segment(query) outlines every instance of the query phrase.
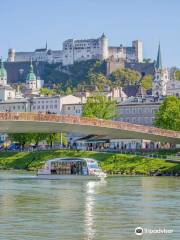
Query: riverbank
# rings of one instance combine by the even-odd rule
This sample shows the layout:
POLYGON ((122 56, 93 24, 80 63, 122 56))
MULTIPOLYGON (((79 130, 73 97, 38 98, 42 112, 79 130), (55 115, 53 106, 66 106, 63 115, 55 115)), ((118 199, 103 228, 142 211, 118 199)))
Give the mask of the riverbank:
POLYGON ((180 175, 180 163, 171 163, 157 158, 153 159, 149 159, 144 157, 138 156, 131 154, 107 153, 94 152, 90 152, 70 150, 47 150, 49 151, 27 152, 0 152, 0 169, 5 170, 13 169, 36 170, 42 166, 44 162, 50 159, 58 157, 88 157, 98 159, 103 170, 109 174, 137 175, 180 175))

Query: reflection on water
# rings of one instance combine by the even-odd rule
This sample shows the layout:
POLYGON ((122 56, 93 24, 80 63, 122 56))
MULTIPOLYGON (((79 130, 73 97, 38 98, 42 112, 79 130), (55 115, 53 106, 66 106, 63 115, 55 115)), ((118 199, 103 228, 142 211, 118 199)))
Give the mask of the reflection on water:
POLYGON ((86 191, 85 208, 85 235, 87 240, 91 240, 95 239, 95 233, 94 218, 94 214, 95 196, 97 188, 99 188, 106 185, 107 181, 102 179, 101 181, 91 181, 87 182, 86 187, 86 191))
POLYGON ((39 180, 26 174, 28 173, 0 172, 0 240, 75 240, 124 240, 139 239, 180 240, 179 198, 180 194, 179 182, 180 178, 168 177, 119 177, 107 178, 106 181, 100 181, 58 180, 39 180), (133 230, 138 226, 149 228, 165 228, 174 230, 173 235, 148 235, 138 239, 133 230))

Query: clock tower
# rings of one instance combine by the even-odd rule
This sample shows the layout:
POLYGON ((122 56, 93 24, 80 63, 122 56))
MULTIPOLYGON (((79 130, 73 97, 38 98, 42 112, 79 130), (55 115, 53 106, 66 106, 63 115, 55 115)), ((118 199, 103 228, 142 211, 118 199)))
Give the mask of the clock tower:
POLYGON ((157 60, 155 64, 155 70, 153 82, 152 91, 152 95, 155 97, 165 96, 166 94, 166 87, 168 79, 168 72, 167 68, 163 68, 162 66, 161 51, 160 45, 159 43, 158 51, 157 60))

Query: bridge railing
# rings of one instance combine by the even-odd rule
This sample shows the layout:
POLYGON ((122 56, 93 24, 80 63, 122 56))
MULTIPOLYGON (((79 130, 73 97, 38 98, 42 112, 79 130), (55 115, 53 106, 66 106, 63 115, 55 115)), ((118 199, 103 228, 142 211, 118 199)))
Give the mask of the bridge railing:
POLYGON ((132 124, 125 122, 121 122, 117 121, 107 120, 92 118, 74 116, 62 115, 52 114, 40 113, 22 112, 20 113, 10 112, 0 112, 0 120, 5 121, 30 121, 51 122, 58 122, 70 124, 75 124, 91 126, 105 127, 110 128, 119 129, 127 131, 132 131, 151 134, 156 135, 160 135, 162 136, 180 138, 180 132, 157 128, 155 127, 132 124))

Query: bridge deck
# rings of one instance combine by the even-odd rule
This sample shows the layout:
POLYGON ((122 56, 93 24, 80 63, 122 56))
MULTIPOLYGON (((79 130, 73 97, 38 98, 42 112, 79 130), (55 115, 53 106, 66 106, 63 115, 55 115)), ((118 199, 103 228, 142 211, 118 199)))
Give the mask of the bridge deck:
POLYGON ((22 113, 0 112, 0 132, 8 132, 6 133, 15 132, 69 132, 89 134, 106 135, 115 138, 130 138, 147 139, 165 142, 180 143, 180 132, 162 129, 154 127, 127 123, 128 122, 123 122, 107 120, 87 118, 83 117, 71 116, 60 115, 39 113, 27 113, 29 112, 22 113))

